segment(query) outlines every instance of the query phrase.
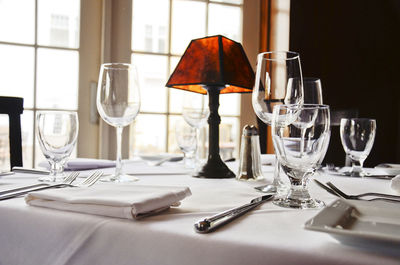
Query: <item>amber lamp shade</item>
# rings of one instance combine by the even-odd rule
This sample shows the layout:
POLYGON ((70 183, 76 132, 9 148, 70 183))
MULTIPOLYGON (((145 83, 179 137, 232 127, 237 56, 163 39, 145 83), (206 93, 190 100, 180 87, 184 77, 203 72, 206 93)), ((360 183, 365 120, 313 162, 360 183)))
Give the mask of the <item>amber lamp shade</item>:
POLYGON ((245 93, 252 92, 255 77, 251 66, 241 44, 220 35, 192 40, 180 60, 177 66, 167 82, 166 86, 203 94, 209 93, 209 103, 210 115, 208 119, 209 129, 209 149, 208 160, 201 170, 197 173, 196 177, 213 178, 232 178, 236 176, 226 165, 221 159, 219 153, 219 125, 221 120, 218 113, 219 103, 219 94, 232 93, 245 93))

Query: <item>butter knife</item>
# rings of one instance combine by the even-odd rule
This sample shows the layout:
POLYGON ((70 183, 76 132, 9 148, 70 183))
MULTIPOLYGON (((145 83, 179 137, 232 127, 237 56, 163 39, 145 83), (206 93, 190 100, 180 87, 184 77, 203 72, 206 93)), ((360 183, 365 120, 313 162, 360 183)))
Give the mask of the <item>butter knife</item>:
POLYGON ((230 209, 199 221, 194 224, 194 228, 196 232, 201 233, 207 233, 211 232, 220 227, 228 223, 258 206, 263 203, 273 198, 273 195, 263 195, 265 196, 258 197, 254 199, 249 203, 241 206, 230 209))

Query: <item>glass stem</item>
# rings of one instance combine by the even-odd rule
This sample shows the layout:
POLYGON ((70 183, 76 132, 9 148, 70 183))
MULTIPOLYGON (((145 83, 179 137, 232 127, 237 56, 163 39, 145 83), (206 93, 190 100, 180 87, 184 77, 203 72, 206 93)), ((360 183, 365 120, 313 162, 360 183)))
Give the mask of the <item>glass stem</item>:
POLYGON ((117 148, 116 158, 116 162, 115 177, 117 177, 121 175, 122 173, 122 151, 121 147, 122 141, 122 137, 123 127, 121 126, 117 126, 116 129, 117 148))

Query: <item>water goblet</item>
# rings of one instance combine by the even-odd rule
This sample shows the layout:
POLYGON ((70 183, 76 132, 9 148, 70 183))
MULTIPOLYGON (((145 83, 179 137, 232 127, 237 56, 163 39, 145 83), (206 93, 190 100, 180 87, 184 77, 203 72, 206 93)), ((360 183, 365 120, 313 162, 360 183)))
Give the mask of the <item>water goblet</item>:
POLYGON ((288 194, 283 198, 278 198, 274 200, 274 204, 284 207, 301 209, 318 208, 324 206, 324 202, 312 198, 309 193, 307 187, 308 181, 319 167, 326 152, 326 142, 329 138, 330 122, 330 114, 328 105, 306 104, 302 105, 281 105, 274 108, 272 124, 272 136, 276 154, 283 170, 288 177, 291 184, 288 194))
POLYGON ((182 115, 185 121, 192 127, 196 129, 197 133, 197 149, 195 153, 194 162, 196 168, 200 168, 200 164, 199 159, 200 155, 199 153, 205 150, 201 150, 200 140, 199 135, 200 137, 200 129, 206 125, 207 119, 209 115, 208 96, 207 94, 202 94, 190 92, 185 92, 184 97, 183 95, 182 115))
POLYGON ((194 159, 197 148, 197 132, 196 128, 192 127, 183 120, 178 120, 175 125, 175 135, 177 143, 180 149, 184 154, 184 163, 185 167, 193 169, 195 167, 195 163, 194 159))
POLYGON ((120 63, 110 63, 101 65, 97 93, 97 108, 100 115, 105 122, 114 127, 116 127, 117 135, 117 153, 115 174, 106 179, 102 179, 103 181, 124 182, 134 181, 138 179, 133 176, 124 174, 122 170, 122 158, 121 149, 123 128, 134 121, 139 112, 140 106, 140 100, 139 81, 135 65, 130 64, 120 63))
POLYGON ((352 118, 350 119, 341 119, 340 128, 340 133, 342 145, 347 156, 351 159, 352 165, 351 171, 348 174, 355 177, 362 177, 366 175, 363 169, 363 164, 365 160, 368 156, 371 150, 373 145, 376 132, 376 120, 372 119, 362 118, 352 118))
MULTIPOLYGON (((299 53, 287 51, 273 51, 261 53, 257 56, 257 65, 254 89, 252 93, 252 105, 257 116, 265 123, 271 125, 274 106, 284 104, 303 104, 303 85, 300 58, 299 53)), ((275 167, 273 182, 263 188, 263 192, 274 193, 278 192, 283 193, 288 189, 281 180, 279 175, 280 167, 279 162, 276 162, 275 167)))
POLYGON ((61 180, 64 176, 64 165, 74 148, 77 138, 79 125, 77 113, 72 111, 38 111, 36 115, 37 137, 40 147, 45 157, 50 164, 50 175, 38 178, 41 181, 52 181, 61 180))

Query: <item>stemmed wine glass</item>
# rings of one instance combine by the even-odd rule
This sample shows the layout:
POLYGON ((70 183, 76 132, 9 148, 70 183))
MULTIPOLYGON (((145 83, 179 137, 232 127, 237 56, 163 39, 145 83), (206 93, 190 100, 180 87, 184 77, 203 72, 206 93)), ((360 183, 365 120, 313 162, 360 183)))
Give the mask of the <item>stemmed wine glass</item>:
POLYGON ((363 169, 363 164, 365 160, 369 154, 371 150, 373 145, 376 132, 376 120, 372 119, 360 118, 353 118, 349 119, 341 119, 340 128, 340 132, 341 140, 344 150, 347 155, 351 159, 352 165, 352 169, 348 174, 355 177, 362 177, 366 175, 363 169))
POLYGON ((208 94, 202 94, 191 92, 185 92, 184 97, 183 95, 182 115, 185 121, 192 127, 196 129, 197 133, 196 132, 197 138, 197 150, 194 158, 195 168, 200 167, 199 163, 200 141, 199 137, 200 133, 200 129, 204 127, 207 121, 209 114, 208 98, 208 94))
POLYGON ((45 157, 50 162, 50 173, 48 176, 40 177, 38 181, 55 181, 59 178, 64 177, 64 165, 67 159, 73 150, 77 139, 79 126, 77 113, 73 111, 38 111, 36 116, 37 130, 37 138, 41 149, 45 157))
POLYGON ((321 81, 319 78, 309 77, 303 77, 303 81, 304 99, 304 104, 323 104, 322 90, 321 81))
POLYGON ((102 65, 100 70, 97 97, 97 108, 100 115, 105 122, 112 126, 116 127, 117 145, 117 153, 115 174, 110 177, 107 181, 120 182, 134 181, 138 179, 130 175, 125 175, 122 171, 122 158, 121 154, 122 134, 123 128, 133 122, 139 112, 140 106, 140 98, 139 81, 135 65, 122 63, 108 63, 102 65))
POLYGON ((283 170, 287 175, 290 181, 291 185, 290 191, 285 198, 278 198, 274 200, 274 204, 283 207, 305 209, 323 207, 324 203, 316 199, 311 198, 307 188, 308 180, 320 165, 326 153, 326 142, 329 138, 330 124, 330 117, 329 106, 325 105, 308 104, 302 105, 285 105, 275 106, 273 115, 272 126, 272 137, 276 154, 283 170))
MULTIPOLYGON (((255 81, 255 86, 252 95, 252 105, 257 116, 265 123, 270 125, 272 121, 273 106, 285 104, 303 104, 303 87, 302 74, 299 53, 288 51, 274 51, 261 53, 257 57, 257 67, 255 81)), ((275 164, 274 178, 272 183, 263 188, 264 192, 274 193, 285 190, 284 183, 280 180, 279 173, 280 166, 277 160, 275 164)))
POLYGON ((197 129, 190 126, 187 122, 181 119, 176 122, 175 127, 175 135, 177 143, 180 149, 184 154, 184 164, 186 168, 194 168, 195 164, 194 163, 194 159, 197 148, 197 129))

